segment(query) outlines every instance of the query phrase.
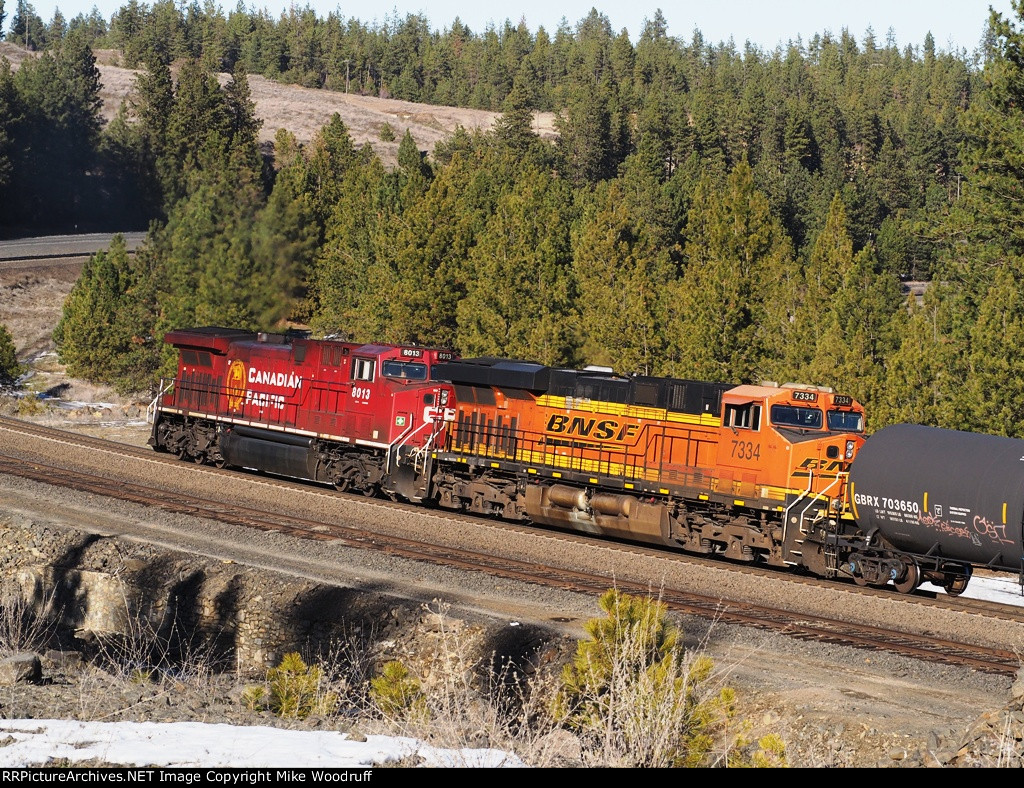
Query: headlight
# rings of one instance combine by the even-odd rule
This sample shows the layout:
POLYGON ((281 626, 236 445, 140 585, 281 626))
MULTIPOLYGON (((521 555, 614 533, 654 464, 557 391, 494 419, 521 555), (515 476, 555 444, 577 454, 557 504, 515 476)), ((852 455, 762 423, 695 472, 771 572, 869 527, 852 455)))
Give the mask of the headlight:
POLYGON ((855 441, 849 440, 846 443, 845 457, 848 461, 853 458, 855 446, 855 441))

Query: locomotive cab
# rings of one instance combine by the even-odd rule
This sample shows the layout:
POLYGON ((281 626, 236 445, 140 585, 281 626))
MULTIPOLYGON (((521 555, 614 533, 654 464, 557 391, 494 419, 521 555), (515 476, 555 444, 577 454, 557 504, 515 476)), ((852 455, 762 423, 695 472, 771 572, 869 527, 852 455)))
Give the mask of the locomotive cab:
POLYGON ((851 397, 835 393, 831 388, 794 384, 770 385, 741 385, 723 394, 718 456, 719 473, 718 490, 744 498, 774 499, 779 502, 777 508, 784 513, 784 549, 790 553, 799 549, 808 534, 816 528, 834 534, 841 530, 840 520, 850 520, 847 478, 851 462, 865 441, 863 408, 851 397))

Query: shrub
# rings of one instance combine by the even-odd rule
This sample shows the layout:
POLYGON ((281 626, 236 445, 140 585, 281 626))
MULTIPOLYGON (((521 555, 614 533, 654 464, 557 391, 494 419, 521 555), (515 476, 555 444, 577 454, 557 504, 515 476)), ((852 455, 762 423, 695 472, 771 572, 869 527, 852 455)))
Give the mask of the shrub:
POLYGON ((323 691, 322 683, 322 669, 317 666, 307 666, 298 652, 290 652, 284 656, 277 667, 269 669, 267 673, 267 687, 248 687, 243 696, 243 701, 252 709, 266 708, 281 717, 303 719, 313 714, 322 715, 329 714, 338 705, 338 697, 333 693, 323 691))
POLYGON ((715 686, 713 679, 714 662, 705 655, 689 655, 683 649, 681 631, 666 620, 666 605, 654 599, 629 595, 612 589, 601 596, 599 604, 607 617, 592 619, 584 626, 590 638, 579 642, 573 661, 563 668, 562 685, 554 701, 555 715, 611 765, 664 767, 669 766, 704 766, 785 765, 784 746, 777 737, 763 737, 755 753, 743 734, 749 726, 736 719, 734 690, 715 686))
POLYGON ((426 716, 426 702, 419 680, 411 675, 408 669, 401 661, 393 660, 384 664, 380 675, 371 680, 370 698, 386 718, 401 719, 415 717, 422 718, 426 716))

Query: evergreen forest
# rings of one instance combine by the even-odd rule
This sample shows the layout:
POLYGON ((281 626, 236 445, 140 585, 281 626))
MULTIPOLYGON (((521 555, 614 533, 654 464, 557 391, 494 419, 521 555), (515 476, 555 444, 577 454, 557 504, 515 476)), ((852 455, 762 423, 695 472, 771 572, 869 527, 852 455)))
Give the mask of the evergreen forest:
POLYGON ((472 32, 458 21, 438 32, 418 14, 374 25, 294 7, 276 18, 238 6, 227 15, 212 3, 128 2, 107 21, 96 14, 43 21, 27 1, 0 0, 0 25, 9 40, 36 52, 16 69, 0 60, 0 234, 91 228, 149 230, 144 246, 131 255, 119 239, 87 262, 53 336, 70 374, 130 391, 151 390, 172 368, 160 338, 170 328, 217 324, 265 331, 304 326, 317 335, 450 346, 462 354, 526 358, 550 365, 606 364, 619 371, 728 382, 795 381, 831 386, 865 403, 871 430, 899 420, 1024 438, 1024 223, 1017 209, 1024 196, 1024 0, 1014 0, 1010 17, 993 13, 976 52, 940 50, 930 35, 916 45, 828 32, 772 50, 669 36, 660 10, 635 35, 613 29, 599 10, 551 32, 510 23, 472 32), (284 129, 263 149, 247 79, 252 73, 308 87, 497 111, 500 117, 489 132, 457 130, 430 152, 405 132, 395 167, 386 167, 370 145, 357 147, 337 114, 305 145, 284 129), (101 121, 96 49, 116 49, 123 65, 139 69, 135 96, 109 124, 101 121), (557 141, 542 140, 531 131, 534 111, 557 112, 557 141), (922 299, 907 295, 910 281, 929 283, 922 299))

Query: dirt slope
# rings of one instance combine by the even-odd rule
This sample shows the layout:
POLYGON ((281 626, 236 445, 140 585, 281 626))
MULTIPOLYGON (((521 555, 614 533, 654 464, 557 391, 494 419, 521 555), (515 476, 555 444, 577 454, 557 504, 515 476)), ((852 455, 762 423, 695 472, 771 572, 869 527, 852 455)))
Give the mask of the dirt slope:
MULTIPOLYGON (((356 145, 371 144, 387 167, 395 164, 400 140, 408 128, 421 151, 433 152, 434 145, 460 126, 468 130, 489 128, 498 114, 487 111, 423 104, 280 84, 254 74, 249 81, 257 116, 263 120, 260 139, 266 142, 272 141, 278 129, 285 128, 294 134, 300 142, 308 142, 336 111, 345 123, 356 145), (394 142, 383 142, 379 133, 386 122, 396 134, 394 142)), ((115 116, 120 106, 132 93, 137 72, 120 67, 118 53, 110 50, 98 50, 96 55, 102 83, 103 117, 108 121, 115 116)), ((8 42, 0 42, 0 57, 6 57, 16 69, 24 59, 33 55, 22 48, 8 42)), ((538 113, 535 117, 534 129, 542 138, 555 137, 553 113, 538 113)), ((229 76, 221 75, 221 81, 226 82, 229 76)))

